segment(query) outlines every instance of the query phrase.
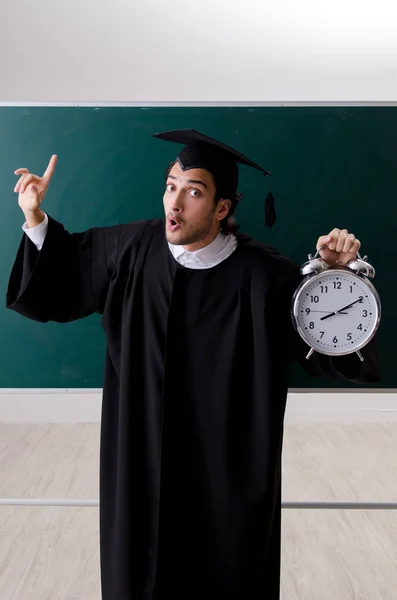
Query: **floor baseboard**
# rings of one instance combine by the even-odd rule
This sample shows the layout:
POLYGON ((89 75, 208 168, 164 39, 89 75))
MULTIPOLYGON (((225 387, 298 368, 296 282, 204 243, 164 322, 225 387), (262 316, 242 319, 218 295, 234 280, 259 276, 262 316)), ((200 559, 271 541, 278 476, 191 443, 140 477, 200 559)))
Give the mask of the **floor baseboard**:
MULTIPOLYGON (((397 391, 387 392, 353 392, 329 390, 289 391, 285 422, 306 423, 352 423, 397 422, 397 391)), ((101 415, 101 389, 0 389, 0 422, 25 423, 99 423, 101 415)))

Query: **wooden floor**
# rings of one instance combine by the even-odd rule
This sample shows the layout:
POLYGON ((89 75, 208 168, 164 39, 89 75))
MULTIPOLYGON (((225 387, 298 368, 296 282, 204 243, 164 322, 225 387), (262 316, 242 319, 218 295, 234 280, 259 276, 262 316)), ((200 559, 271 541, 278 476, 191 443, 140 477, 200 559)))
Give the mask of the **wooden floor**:
MULTIPOLYGON (((282 537, 282 600, 397 600, 397 511, 368 511, 284 510, 282 537)), ((0 506, 0 600, 100 600, 98 529, 98 508, 0 506)), ((397 424, 325 425, 289 425, 285 427, 283 501, 356 501, 397 502, 397 424)), ((0 424, 0 498, 67 498, 94 499, 98 497, 98 459, 99 425, 14 425, 0 424)))

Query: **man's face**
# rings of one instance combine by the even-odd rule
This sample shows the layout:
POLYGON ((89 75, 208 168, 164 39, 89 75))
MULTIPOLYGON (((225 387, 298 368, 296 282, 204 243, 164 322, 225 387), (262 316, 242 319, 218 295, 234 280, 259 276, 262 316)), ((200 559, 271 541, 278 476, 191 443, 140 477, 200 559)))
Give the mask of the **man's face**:
POLYGON ((177 162, 172 168, 166 182, 166 189, 163 199, 166 221, 166 233, 167 241, 173 244, 186 246, 188 250, 193 251, 203 247, 213 239, 219 230, 220 220, 226 216, 231 202, 222 200, 216 205, 215 200, 216 191, 214 181, 210 172, 204 169, 194 169, 183 171, 177 162))

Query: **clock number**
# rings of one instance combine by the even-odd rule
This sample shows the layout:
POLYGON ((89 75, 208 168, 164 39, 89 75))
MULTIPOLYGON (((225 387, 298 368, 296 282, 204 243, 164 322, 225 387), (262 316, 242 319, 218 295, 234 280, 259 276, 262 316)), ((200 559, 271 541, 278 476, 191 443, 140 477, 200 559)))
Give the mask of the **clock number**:
POLYGON ((314 329, 314 322, 310 322, 309 327, 310 329, 314 329))
POLYGON ((321 331, 320 334, 320 338, 322 338, 323 337, 325 332, 323 331, 321 331))
POLYGON ((305 311, 307 316, 308 315, 310 314, 310 308, 306 308, 305 311))
POLYGON ((322 293, 328 293, 328 286, 320 286, 321 292, 322 293))
POLYGON ((348 333, 347 335, 347 339, 348 341, 352 340, 352 333, 348 333))
POLYGON ((362 303, 363 303, 363 296, 360 296, 359 298, 359 302, 362 303))
POLYGON ((367 317, 368 313, 368 311, 367 310, 363 310, 363 315, 361 316, 366 317, 367 317))
POLYGON ((350 293, 353 293, 353 287, 354 286, 350 285, 350 293))
POLYGON ((338 343, 338 338, 335 336, 333 339, 333 343, 335 344, 338 343))
POLYGON ((314 303, 318 303, 319 301, 319 296, 315 295, 317 296, 310 296, 312 304, 314 301, 314 303))
POLYGON ((360 325, 356 328, 359 330, 362 330, 362 324, 358 324, 360 325))
POLYGON ((341 289, 341 282, 337 281, 339 282, 334 281, 333 284, 334 285, 334 289, 341 289))

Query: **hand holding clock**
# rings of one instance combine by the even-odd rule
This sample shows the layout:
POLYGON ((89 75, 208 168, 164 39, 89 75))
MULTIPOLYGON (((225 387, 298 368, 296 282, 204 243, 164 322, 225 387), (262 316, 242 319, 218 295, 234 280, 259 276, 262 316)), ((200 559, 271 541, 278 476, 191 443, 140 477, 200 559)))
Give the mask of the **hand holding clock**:
POLYGON ((354 234, 349 233, 347 229, 342 229, 334 228, 329 234, 319 237, 316 247, 320 255, 326 262, 332 266, 344 266, 350 261, 355 259, 360 248, 361 244, 354 234))

